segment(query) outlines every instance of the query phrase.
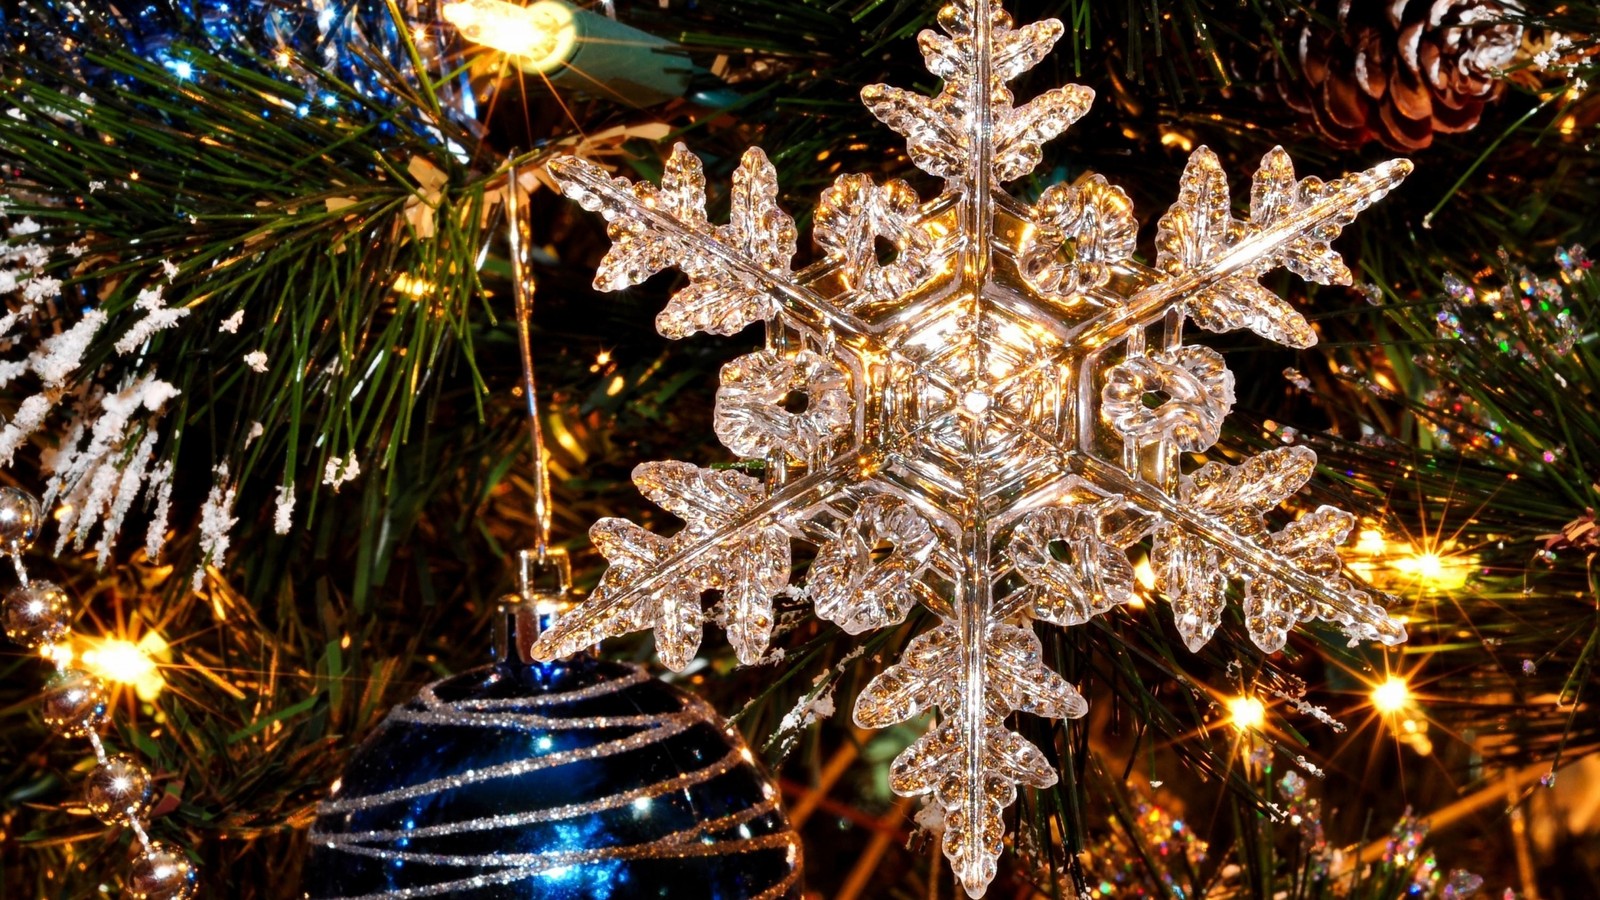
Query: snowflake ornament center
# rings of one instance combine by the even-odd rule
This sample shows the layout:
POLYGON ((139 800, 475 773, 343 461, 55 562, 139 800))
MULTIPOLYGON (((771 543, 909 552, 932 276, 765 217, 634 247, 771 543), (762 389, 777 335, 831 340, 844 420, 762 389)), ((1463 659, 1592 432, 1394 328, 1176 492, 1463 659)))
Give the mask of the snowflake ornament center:
POLYGON ((1219 353, 1183 342, 1187 323, 1215 332, 1244 328, 1290 347, 1316 341, 1307 320, 1256 280, 1278 266, 1318 283, 1350 283, 1350 273, 1328 242, 1411 170, 1399 159, 1331 182, 1296 178, 1287 153, 1271 150, 1252 179, 1248 217, 1236 218, 1226 176, 1213 152, 1196 149, 1180 181, 1178 200, 1159 221, 1153 267, 1133 260, 1137 224, 1127 195, 1098 175, 1050 188, 1029 206, 999 188, 1038 165, 1042 146, 1088 111, 1093 92, 1081 86, 1058 87, 1018 106, 1004 84, 1040 62, 1064 32, 1055 19, 1016 28, 994 0, 959 0, 940 9, 940 29, 918 37, 929 70, 945 82, 934 98, 880 84, 861 92, 868 109, 905 138, 916 166, 945 180, 944 192, 926 202, 906 183, 846 174, 824 192, 814 217, 821 262, 795 273, 796 227, 778 205, 774 170, 760 150, 749 150, 734 175, 728 224, 708 222, 702 166, 681 144, 669 157, 661 184, 632 183, 572 157, 550 166, 568 195, 605 218, 613 245, 595 277, 598 289, 621 289, 675 266, 689 278, 656 320, 663 335, 728 334, 765 321, 768 347, 724 366, 716 409, 716 434, 737 455, 766 461, 765 479, 678 462, 642 463, 633 475, 642 494, 686 523, 668 538, 621 519, 600 520, 590 533, 611 565, 591 598, 542 636, 534 652, 553 659, 622 633, 653 628, 663 663, 681 669, 695 656, 706 619, 702 593, 720 590, 730 643, 745 664, 764 656, 774 623, 773 598, 789 584, 793 541, 817 548, 804 583, 816 613, 851 634, 897 625, 919 604, 938 620, 856 698, 856 722, 882 728, 937 710, 937 723, 892 765, 893 789, 938 805, 945 821, 944 852, 969 895, 979 897, 994 877, 1004 835, 1003 815, 1021 784, 1045 788, 1058 778, 1044 753, 1004 725, 1014 712, 1069 719, 1087 710, 1077 690, 1043 664, 1035 623, 1075 626, 1132 599, 1133 573, 1125 549, 1148 538, 1158 589, 1170 599, 1177 628, 1193 650, 1206 643, 1222 618, 1229 584, 1242 584, 1246 627, 1263 651, 1277 651, 1298 622, 1323 618, 1357 639, 1397 644, 1406 634, 1370 591, 1343 572, 1337 551, 1354 523, 1349 513, 1323 506, 1273 533, 1263 516, 1304 484, 1316 466, 1310 449, 1279 447, 1232 467, 1215 461, 1185 473, 1180 455, 1211 448, 1233 403, 1233 377, 1219 353))

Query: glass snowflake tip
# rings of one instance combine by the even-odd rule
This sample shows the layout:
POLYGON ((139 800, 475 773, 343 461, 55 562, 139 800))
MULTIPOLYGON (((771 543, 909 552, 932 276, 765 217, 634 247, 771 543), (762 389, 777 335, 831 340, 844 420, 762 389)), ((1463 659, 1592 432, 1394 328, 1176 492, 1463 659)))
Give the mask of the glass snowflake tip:
POLYGON ((768 345, 723 367, 714 430, 735 455, 765 462, 765 478, 678 462, 644 463, 633 475, 641 493, 685 523, 669 538, 617 518, 596 523, 591 536, 611 564, 591 598, 540 637, 535 653, 554 659, 615 635, 653 628, 663 664, 682 669, 698 651, 708 591, 721 595, 716 611, 741 662, 763 658, 774 626, 773 597, 790 588, 792 542, 815 548, 800 591, 819 616, 853 635, 900 624, 920 606, 933 622, 856 698, 855 720, 879 728, 934 713, 934 725, 893 764, 894 790, 925 798, 942 813, 944 850, 969 896, 980 897, 994 875, 1016 786, 1055 783, 1053 757, 1005 725, 1015 712, 1062 719, 1084 715, 1085 701, 1045 660, 1036 625, 1077 626, 1132 599, 1135 585, 1127 548, 1147 541, 1156 582, 1188 647, 1198 650, 1224 621, 1230 585, 1242 589, 1244 629, 1266 653, 1281 649, 1295 625, 1320 618, 1356 639, 1398 644, 1406 633, 1376 593, 1344 572, 1337 552, 1354 520, 1332 506, 1311 510, 1273 531, 1267 516, 1312 477, 1317 457, 1302 446, 1187 466, 1185 454, 1211 450, 1234 403, 1233 378, 1219 352, 1183 342, 1187 322, 1212 331, 1248 329, 1271 341, 1302 348, 1317 341, 1309 321, 1256 279, 1279 266, 1313 282, 1349 284, 1350 273, 1329 242, 1411 170, 1399 159, 1331 181, 1298 177, 1281 148, 1267 153, 1251 182, 1247 215, 1240 219, 1219 158, 1203 147, 1190 157, 1173 206, 1158 220, 1153 267, 1134 260, 1137 223, 1128 195, 1098 175, 1050 188, 1029 206, 998 187, 1035 169, 1043 145, 1088 111, 1093 92, 1074 85, 1017 105, 1005 84, 1041 61, 1064 31, 1055 20, 1019 27, 991 0, 948 4, 918 43, 943 88, 933 97, 882 85, 862 91, 867 108, 906 139, 915 164, 945 181, 942 194, 925 201, 906 183, 846 174, 824 191, 813 221, 821 261, 794 272, 795 222, 778 205, 774 169, 760 150, 749 150, 733 175, 727 224, 709 222, 701 163, 681 145, 670 154, 660 186, 613 177, 592 163, 565 157, 550 166, 568 195, 606 219, 613 245, 597 272, 596 287, 615 291, 675 266, 689 279, 656 320, 662 335, 731 334, 763 321, 768 345))

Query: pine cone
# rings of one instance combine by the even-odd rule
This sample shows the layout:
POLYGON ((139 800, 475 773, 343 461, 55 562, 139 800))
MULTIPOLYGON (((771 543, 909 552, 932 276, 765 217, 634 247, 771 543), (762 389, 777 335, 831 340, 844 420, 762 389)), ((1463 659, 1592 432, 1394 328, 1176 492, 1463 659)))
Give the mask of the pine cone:
POLYGON ((1273 61, 1279 93, 1289 106, 1311 117, 1320 131, 1340 146, 1353 147, 1375 140, 1396 151, 1407 152, 1429 147, 1435 133, 1460 133, 1475 128, 1484 107, 1503 92, 1502 70, 1516 59, 1522 40, 1523 26, 1507 18, 1518 9, 1513 3, 1490 0, 1338 0, 1337 28, 1330 29, 1315 23, 1302 27, 1297 48, 1285 48, 1298 57, 1299 73, 1273 61))

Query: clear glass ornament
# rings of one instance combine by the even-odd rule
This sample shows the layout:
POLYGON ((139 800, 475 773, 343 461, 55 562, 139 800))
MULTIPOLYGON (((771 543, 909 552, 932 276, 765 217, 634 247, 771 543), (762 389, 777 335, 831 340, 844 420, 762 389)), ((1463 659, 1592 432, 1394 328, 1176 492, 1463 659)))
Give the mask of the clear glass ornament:
POLYGON ((1086 289, 1102 287, 1112 279, 1114 263, 1132 257, 1138 228, 1130 200, 1122 189, 1109 184, 1102 175, 1092 175, 1081 185, 1056 185, 1046 190, 1035 206, 1036 227, 1023 238, 1018 255, 1019 269, 1028 286, 1045 296, 1067 300, 1086 289))
POLYGON ((822 544, 810 570, 808 588, 817 616, 839 624, 847 633, 858 634, 901 622, 915 603, 914 579, 921 574, 936 546, 936 536, 929 521, 902 500, 879 494, 865 499, 842 528, 840 536, 822 544))
POLYGON ((1006 550, 1017 573, 1028 585, 1009 601, 1031 611, 1036 618, 1064 626, 1079 625, 1133 598, 1135 572, 1122 547, 1103 538, 1100 518, 1121 508, 1122 497, 1113 496, 1088 505, 1066 505, 1032 511, 1020 521, 1006 550))
POLYGON ((893 180, 879 186, 867 175, 850 175, 840 178, 822 194, 816 210, 814 232, 818 246, 842 271, 845 290, 852 295, 848 305, 857 306, 874 301, 892 301, 916 286, 930 274, 937 260, 932 237, 914 225, 921 214, 921 200, 916 191, 903 181, 893 180))
POLYGON ((1088 111, 1094 92, 1068 84, 1018 104, 1005 84, 1040 63, 1065 31, 1054 19, 1017 27, 994 0, 955 0, 918 39, 929 71, 943 81, 936 97, 878 84, 861 92, 868 109, 905 138, 914 164, 944 181, 940 195, 925 199, 906 183, 845 174, 824 191, 814 218, 822 260, 796 273, 793 219, 776 207, 777 184, 764 154, 749 151, 734 177, 734 214, 726 226, 708 222, 701 163, 680 144, 668 157, 661 186, 631 182, 575 157, 550 164, 566 195, 606 218, 613 241, 595 285, 616 290, 675 266, 690 280, 656 320, 663 335, 730 334, 762 320, 772 349, 729 364, 716 429, 731 450, 767 463, 765 480, 673 462, 641 465, 634 476, 643 494, 687 523, 669 538, 616 518, 595 524, 595 543, 611 564, 598 590, 539 639, 534 652, 552 660, 611 636, 653 627, 663 664, 686 667, 699 645, 705 590, 738 588, 724 618, 741 661, 752 662, 770 634, 771 595, 787 585, 793 540, 818 548, 804 585, 817 613, 852 634, 899 624, 919 604, 934 623, 857 698, 856 722, 881 728, 938 709, 938 724, 894 763, 893 788, 904 795, 929 795, 945 819, 944 850, 968 894, 980 897, 993 876, 1015 788, 1055 781, 1042 752, 1003 724, 1015 710, 1062 719, 1084 714, 1082 697, 1038 660, 1037 623, 1072 626, 1117 608, 1133 590, 1127 548, 1149 537, 1156 580, 1189 647, 1199 649, 1218 626, 1231 588, 1242 587, 1249 635, 1264 652, 1279 649, 1297 623, 1322 618, 1355 640, 1404 641, 1406 632, 1370 589, 1338 565, 1350 518, 1324 507, 1274 533, 1263 518, 1310 477, 1316 455, 1294 446, 1185 473, 1184 456, 1215 445, 1234 401, 1233 376, 1217 351, 1185 343, 1185 328, 1248 329, 1271 341, 1306 348, 1318 338, 1307 318, 1257 280, 1280 266, 1312 282, 1350 284, 1350 272, 1329 242, 1411 171, 1401 159, 1336 179, 1299 178, 1281 148, 1266 153, 1250 184, 1248 215, 1238 218, 1222 163, 1205 147, 1193 152, 1177 186, 1177 201, 1156 221, 1153 267, 1134 259, 1138 222, 1127 194, 1100 177, 1048 188, 1030 206, 999 187, 1034 170, 1044 144, 1088 111), (824 422, 803 420, 776 399, 796 386, 848 400, 824 422))
POLYGON ((0 552, 15 554, 27 549, 37 536, 42 519, 42 507, 37 497, 16 487, 5 486, 0 488, 0 552))
POLYGON ((1109 369, 1102 393, 1101 415, 1128 440, 1143 442, 1168 442, 1181 451, 1204 451, 1214 445, 1234 401, 1233 378, 1220 354, 1205 346, 1184 346, 1164 353, 1130 358, 1109 369))
POLYGON ((105 685, 100 679, 86 671, 77 669, 66 669, 57 673, 46 686, 41 699, 45 724, 60 736, 71 738, 81 738, 98 731, 106 718, 108 707, 108 695, 105 685))
POLYGON ((126 824, 135 819, 142 819, 148 811, 154 799, 153 783, 149 772, 131 755, 118 754, 109 757, 97 765, 86 780, 84 789, 85 805, 94 816, 109 825, 126 824))
POLYGON ((134 900, 190 900, 198 894, 198 872, 181 850, 163 842, 155 841, 137 854, 127 882, 127 893, 134 900))
POLYGON ((762 458, 779 451, 799 462, 808 461, 851 423, 851 403, 845 374, 830 359, 806 349, 790 355, 767 349, 735 360, 721 368, 721 385, 716 395, 714 428, 719 440, 741 457, 762 458))
POLYGON ((60 642, 70 633, 74 612, 71 599, 62 588, 50 581, 34 580, 28 584, 15 587, 6 594, 0 616, 6 636, 11 640, 31 650, 60 642))
POLYGON ((789 583, 790 538, 780 525, 770 525, 726 533, 726 523, 764 495, 761 481, 737 471, 704 469, 682 462, 643 463, 632 473, 635 484, 646 497, 685 521, 685 527, 671 538, 663 538, 621 518, 602 519, 591 528, 591 538, 611 564, 590 598, 639 593, 644 601, 627 606, 628 622, 591 621, 584 626, 592 637, 579 648, 593 644, 609 634, 654 627, 658 653, 665 664, 681 669, 694 658, 705 626, 701 598, 706 591, 722 591, 727 612, 729 638, 741 662, 754 663, 765 653, 773 624, 772 597, 789 583), (720 534, 715 543, 706 539, 720 534))

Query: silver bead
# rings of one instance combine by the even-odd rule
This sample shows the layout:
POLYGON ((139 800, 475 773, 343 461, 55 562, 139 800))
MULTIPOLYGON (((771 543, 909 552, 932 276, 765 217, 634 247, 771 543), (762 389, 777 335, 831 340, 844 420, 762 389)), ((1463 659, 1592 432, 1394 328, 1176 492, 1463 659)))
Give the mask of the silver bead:
POLYGON ((8 638, 30 649, 60 642, 70 632, 73 610, 69 596, 57 585, 49 581, 37 580, 25 585, 16 587, 6 594, 0 613, 0 621, 8 638))
POLYGON ((108 706, 108 695, 104 684, 92 674, 79 669, 68 669, 58 673, 47 686, 43 696, 44 720, 47 726, 63 737, 80 738, 98 730, 105 720, 108 706))
POLYGON ((37 535, 42 518, 42 508, 39 500, 31 494, 18 488, 8 486, 0 488, 0 553, 17 554, 29 547, 37 535))
POLYGON ((126 754, 118 754, 108 758, 97 766, 85 783, 85 802, 91 813, 108 825, 126 824, 133 819, 143 818, 152 804, 154 796, 151 776, 135 758, 126 754))
POLYGON ((147 850, 141 852, 135 860, 127 882, 128 895, 136 900, 188 900, 196 896, 198 888, 198 872, 181 851, 163 842, 152 842, 147 850))

